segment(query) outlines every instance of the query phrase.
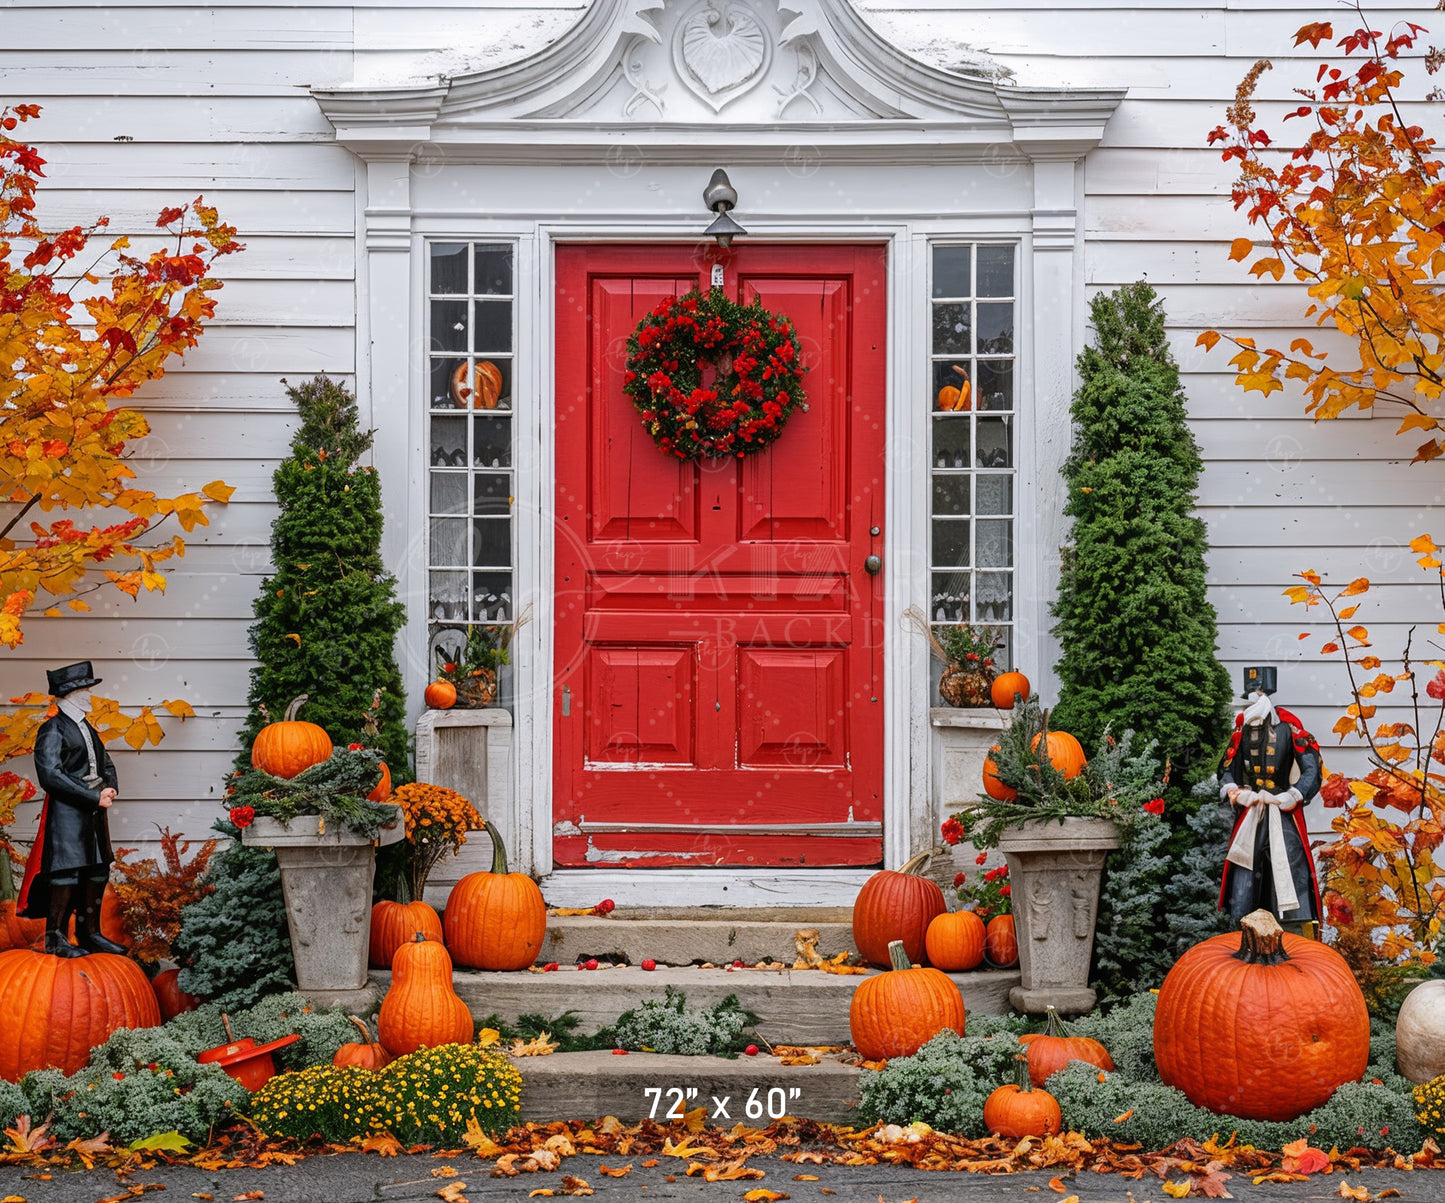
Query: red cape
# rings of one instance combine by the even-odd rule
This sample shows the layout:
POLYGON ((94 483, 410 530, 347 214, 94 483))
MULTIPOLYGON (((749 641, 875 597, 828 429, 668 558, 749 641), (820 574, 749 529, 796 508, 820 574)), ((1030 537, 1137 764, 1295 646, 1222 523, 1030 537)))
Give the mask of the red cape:
MULTIPOLYGON (((29 853, 22 882, 16 902, 15 911, 17 916, 33 918, 47 918, 48 902, 40 906, 39 914, 27 915, 27 907, 30 901, 30 893, 42 871, 46 825, 49 800, 47 793, 40 814, 36 837, 29 853)), ((36 898, 37 904, 41 903, 41 898, 36 898)), ((48 896, 48 889, 42 892, 48 896)))

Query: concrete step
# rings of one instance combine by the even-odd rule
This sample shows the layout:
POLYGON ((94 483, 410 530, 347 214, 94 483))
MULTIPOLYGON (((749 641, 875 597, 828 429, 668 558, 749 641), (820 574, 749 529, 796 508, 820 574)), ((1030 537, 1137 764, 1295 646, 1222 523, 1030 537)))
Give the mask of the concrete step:
POLYGON ((606 916, 550 916, 541 959, 569 966, 593 958, 637 965, 649 958, 661 965, 683 966, 707 962, 730 965, 736 959, 752 964, 770 957, 791 966, 798 957, 795 934, 802 929, 818 932, 817 950, 825 957, 853 950, 850 912, 846 910, 735 912, 730 915, 708 907, 668 912, 615 911, 606 916))
POLYGON ((607 1052, 580 1052, 519 1059, 514 1063, 523 1075, 521 1119, 537 1123, 611 1115, 628 1124, 651 1118, 666 1123, 670 1111, 704 1108, 707 1122, 725 1127, 738 1122, 761 1128, 783 1114, 828 1123, 855 1124, 859 1076, 863 1071, 826 1055, 818 1065, 783 1066, 778 1059, 763 1055, 733 1059, 633 1053, 621 1057, 607 1052))
MULTIPOLYGON (((845 1045, 850 1041, 848 1014, 854 989, 865 977, 809 971, 668 967, 649 972, 632 965, 587 971, 568 967, 551 973, 454 970, 453 985, 478 1021, 494 1013, 509 1024, 528 1013, 550 1018, 569 1012, 579 1017, 579 1033, 590 1034, 613 1023, 624 1012, 649 999, 662 999, 669 985, 685 993, 689 1008, 711 1008, 733 993, 744 1008, 760 1016, 756 1032, 769 1044, 845 1045)), ((1008 991, 1021 982, 1017 969, 949 974, 963 995, 966 1010, 988 1015, 1008 1012, 1008 991)), ((373 980, 383 992, 389 984, 390 971, 373 971, 373 980)))

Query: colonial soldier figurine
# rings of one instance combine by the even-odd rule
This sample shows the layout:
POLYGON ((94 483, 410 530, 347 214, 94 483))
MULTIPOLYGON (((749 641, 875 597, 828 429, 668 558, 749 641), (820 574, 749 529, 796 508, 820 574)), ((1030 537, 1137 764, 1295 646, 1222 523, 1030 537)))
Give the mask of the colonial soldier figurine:
POLYGON ((47 672, 49 691, 57 700, 58 712, 39 727, 34 752, 35 773, 46 796, 35 841, 30 853, 16 909, 23 917, 46 919, 45 953, 75 958, 94 952, 124 954, 126 949, 100 935, 101 901, 113 858, 106 815, 117 796, 117 773, 99 735, 88 721, 91 687, 101 682, 94 676, 90 662, 80 662, 47 672), (77 945, 70 944, 67 933, 69 916, 74 915, 77 945))
POLYGON ((1249 706, 1236 717, 1235 732, 1223 761, 1220 793, 1238 810, 1224 872, 1220 903, 1237 920, 1259 908, 1271 911, 1282 923, 1303 924, 1320 919, 1321 909, 1317 881, 1301 806, 1320 789, 1323 768, 1317 742, 1292 712, 1274 706, 1269 695, 1276 689, 1274 668, 1246 668, 1245 677, 1249 706))

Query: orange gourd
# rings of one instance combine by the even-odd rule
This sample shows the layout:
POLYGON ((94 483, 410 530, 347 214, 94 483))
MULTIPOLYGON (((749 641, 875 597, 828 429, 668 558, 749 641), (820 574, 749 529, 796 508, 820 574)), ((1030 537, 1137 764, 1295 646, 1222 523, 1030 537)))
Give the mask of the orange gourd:
POLYGON ((381 777, 379 783, 367 796, 367 800, 374 802, 381 802, 386 800, 392 792, 392 781, 390 771, 386 763, 382 761, 379 766, 381 777))
POLYGON ((369 1029, 363 1021, 354 1016, 349 1016, 350 1021, 359 1029, 362 1041, 341 1045, 333 1056, 333 1065, 341 1067, 353 1066, 372 1071, 381 1070, 393 1059, 381 1043, 373 1040, 369 1029))
POLYGON ((1005 710, 1014 708, 1016 695, 1026 700, 1030 696, 1031 686, 1029 680, 1022 672, 1010 671, 998 675, 991 684, 991 698, 996 708, 1005 710))
MULTIPOLYGON (((1086 764, 1085 753, 1077 738, 1066 732, 1049 730, 1047 734, 1047 756, 1053 767, 1067 779, 1073 779, 1082 772, 1086 764)), ((1032 741, 1031 748, 1037 753, 1039 742, 1045 732, 1039 732, 1032 741)))
POLYGON ((196 996, 182 991, 178 983, 179 969, 173 968, 158 974, 151 983, 163 1021, 168 1021, 180 1014, 194 1010, 200 1005, 200 999, 196 996))
POLYGON ((983 921, 970 910, 939 914, 929 923, 925 939, 926 955, 930 964, 947 972, 967 971, 975 968, 982 962, 985 948, 985 927, 983 921))
POLYGON ((854 1046, 866 1060, 880 1060, 911 1055, 946 1028, 963 1035, 966 1015, 962 997, 956 985, 937 968, 911 968, 902 940, 889 943, 891 970, 864 979, 855 990, 850 1007, 850 1032, 854 1046))
POLYGON ((428 707, 438 709, 449 709, 455 705, 457 698, 457 691, 454 684, 447 681, 438 680, 429 684, 424 691, 424 701, 428 707))
POLYGON ((967 411, 972 408, 971 393, 971 384, 967 377, 966 371, 961 367, 954 365, 951 370, 963 378, 959 386, 946 385, 940 388, 936 398, 937 408, 942 411, 967 411))
POLYGON ((918 857, 902 866, 899 871, 881 870, 870 877, 855 900, 852 916, 852 930, 855 947, 865 960, 882 968, 890 965, 889 946, 892 941, 902 940, 910 962, 923 962, 926 956, 926 933, 932 920, 947 909, 942 890, 936 883, 913 872, 926 857, 918 857))
POLYGON ((508 872, 505 847, 495 826, 488 820, 482 825, 493 841, 494 855, 491 871, 468 874, 455 884, 448 899, 443 917, 444 940, 459 964, 481 969, 507 971, 530 967, 540 954, 546 930, 546 906, 536 882, 524 874, 508 872))
POLYGON ((289 779, 308 768, 329 758, 333 749, 332 741, 323 728, 316 724, 297 720, 296 715, 309 696, 303 693, 293 700, 287 708, 283 720, 266 724, 257 735, 252 748, 251 762, 253 767, 278 778, 289 779))
POLYGON ((104 1042, 117 1029, 155 1027, 161 1023, 160 1009, 150 983, 139 966, 125 957, 97 952, 79 958, 64 958, 26 949, 14 949, 0 953, 0 1078, 16 1083, 30 1070, 54 1067, 72 1075, 87 1063, 92 1048, 104 1042))
POLYGON ((392 962, 392 983, 380 1009, 377 1031, 379 1041, 391 1055, 397 1056, 450 1043, 469 1044, 474 1036, 473 1018, 466 1004, 455 992, 452 985, 452 961, 444 946, 418 932, 413 940, 397 950, 392 962))
POLYGON ((1344 958, 1326 944, 1284 932, 1272 913, 1261 909, 1243 917, 1241 930, 1209 938, 1185 952, 1168 973, 1159 992, 1154 1031, 1155 1056, 1162 1082, 1180 1089, 1196 1105, 1221 1114, 1254 1119, 1288 1121, 1326 1102, 1339 1085, 1360 1079, 1369 1060, 1370 1024, 1364 997, 1344 958))
POLYGON ((1063 1069, 1073 1060, 1085 1061, 1109 1072, 1115 1068, 1112 1059, 1102 1043, 1090 1038, 1073 1035, 1059 1017, 1054 1007, 1046 1006, 1047 1024, 1046 1032, 1020 1036, 1020 1042, 1026 1045, 1029 1077, 1034 1086, 1043 1086, 1051 1075, 1063 1069))
POLYGON ((419 933, 428 939, 443 942, 443 928, 441 920, 430 904, 420 900, 407 903, 383 900, 376 903, 371 912, 368 958, 371 968, 390 968, 396 950, 419 933))
POLYGON ((988 921, 986 928, 985 949, 988 960, 995 966, 1004 968, 1011 967, 1018 962, 1019 957, 1014 918, 1012 914, 1002 914, 994 917, 988 921))
MULTIPOLYGON (((997 775, 998 767, 990 755, 984 761, 982 775, 985 793, 990 797, 1005 801, 1013 801, 1017 796, 1017 791, 1005 785, 997 775)), ((1000 745, 993 745, 990 749, 990 753, 1001 751, 1000 745)))
POLYGON ((1017 1082, 998 1087, 985 1100, 983 1114, 985 1126, 995 1135, 1014 1140, 1060 1132, 1062 1125, 1061 1109, 1056 1099, 1048 1092, 1034 1088, 1025 1066, 1025 1058, 1019 1057, 1017 1069, 1017 1082))

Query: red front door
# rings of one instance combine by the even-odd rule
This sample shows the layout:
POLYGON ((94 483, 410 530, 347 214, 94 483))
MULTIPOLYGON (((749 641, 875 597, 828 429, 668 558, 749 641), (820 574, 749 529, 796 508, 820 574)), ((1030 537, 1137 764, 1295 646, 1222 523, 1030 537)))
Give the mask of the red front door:
POLYGON ((734 299, 760 301, 795 322, 804 352, 808 410, 795 412, 775 445, 746 459, 681 462, 658 450, 622 389, 627 337, 659 301, 710 284, 713 261, 694 247, 564 247, 557 250, 555 663, 552 712, 554 731, 554 861, 557 866, 863 866, 881 861, 883 751, 882 580, 864 562, 884 550, 886 253, 876 246, 747 246, 724 253, 723 288, 734 299))

